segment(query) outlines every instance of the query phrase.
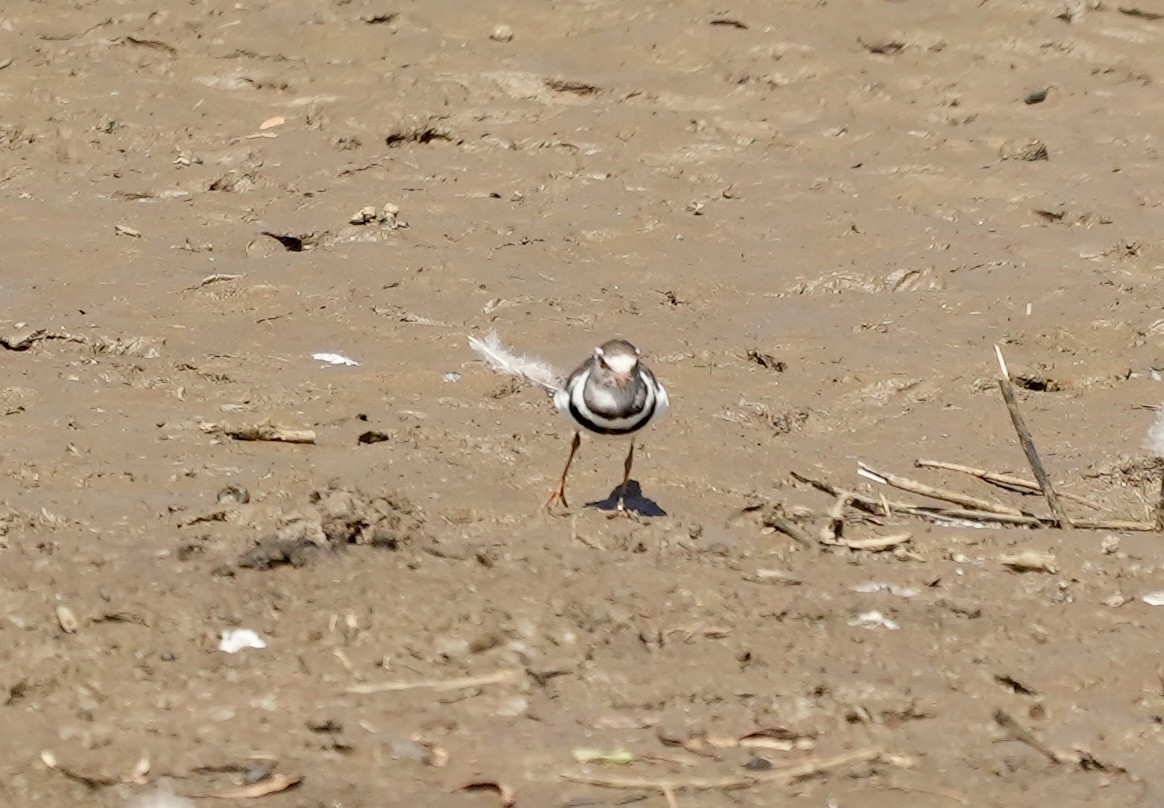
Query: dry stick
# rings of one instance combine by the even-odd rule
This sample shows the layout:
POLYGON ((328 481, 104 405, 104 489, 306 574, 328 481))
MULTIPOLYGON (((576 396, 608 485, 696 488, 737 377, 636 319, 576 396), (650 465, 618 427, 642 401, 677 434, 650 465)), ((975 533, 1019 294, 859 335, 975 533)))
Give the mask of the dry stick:
POLYGON ((844 512, 851 498, 843 492, 837 496, 828 514, 829 518, 827 525, 820 530, 820 541, 827 544, 836 542, 844 529, 844 512))
POLYGON ((993 714, 993 718, 999 726, 1006 730, 1011 739, 1025 744, 1046 757, 1053 762, 1060 764, 1066 763, 1077 764, 1081 761, 1078 756, 1058 751, 1041 741, 1009 714, 1001 709, 996 709, 993 714))
POLYGON ((892 790, 925 794, 944 797, 958 802, 962 804, 970 804, 970 800, 963 795, 951 790, 932 788, 930 789, 918 787, 908 786, 901 784, 890 783, 885 786, 892 790))
POLYGON ((234 428, 223 429, 225 435, 240 441, 263 441, 305 444, 315 443, 316 435, 314 430, 308 429, 285 427, 267 423, 261 423, 234 428))
POLYGON ((661 789, 668 808, 679 808, 679 806, 673 790, 668 786, 664 785, 661 789))
POLYGON ((1013 507, 953 491, 934 487, 897 475, 876 470, 861 461, 857 465, 867 478, 913 493, 971 508, 988 512, 1018 516, 1023 515, 1022 511, 1013 507))
POLYGON ((1069 529, 1071 524, 1055 491, 1052 483, 1043 465, 1020 410, 1001 349, 997 344, 995 348, 1001 372, 999 386, 1018 437, 1041 490, 1046 499, 1054 521, 1054 526, 1069 529))
POLYGON ((715 778, 679 778, 655 779, 644 777, 625 777, 593 775, 564 772, 560 776, 568 781, 609 788, 638 790, 642 789, 665 790, 728 790, 741 789, 769 783, 789 783, 829 771, 849 764, 872 762, 882 759, 883 753, 877 749, 865 749, 822 760, 810 761, 805 763, 751 776, 731 776, 715 778))
POLYGON ((1160 487, 1160 491, 1155 510, 1155 521, 1154 525, 1157 532, 1164 532, 1164 469, 1162 469, 1162 474, 1160 487))
POLYGON ((816 550, 816 545, 804 530, 789 520, 780 513, 777 505, 766 509, 761 520, 765 526, 774 528, 788 536, 807 549, 816 550))
MULTIPOLYGON (((891 516, 893 512, 916 516, 940 523, 953 521, 976 522, 984 526, 1002 524, 1031 527, 1044 527, 1051 526, 1050 520, 1033 516, 1015 516, 991 513, 974 510, 949 508, 945 509, 914 505, 909 503, 876 499, 838 488, 827 482, 813 479, 795 472, 790 472, 793 478, 832 496, 847 495, 854 507, 877 516, 891 516)), ((1128 520, 1074 520, 1071 525, 1077 529, 1151 532, 1156 530, 1156 523, 1128 520)))
MULTIPOLYGON (((1016 476, 980 469, 959 464, 942 461, 919 459, 914 464, 922 468, 931 468, 958 472, 970 475, 992 484, 1004 487, 1015 488, 1036 493, 1042 493, 1037 483, 1016 476)), ((1095 510, 1103 510, 1102 506, 1084 497, 1066 492, 1057 492, 1061 499, 1067 499, 1095 510)))
POLYGON ((888 501, 883 498, 875 499, 843 489, 839 489, 827 482, 813 479, 791 471, 792 478, 818 489, 833 496, 844 494, 849 497, 853 506, 872 514, 889 517, 894 512, 947 522, 953 520, 1008 524, 1037 527, 1046 526, 1048 521, 1038 517, 1025 515, 1015 516, 968 509, 948 508, 936 508, 897 501, 888 501))
POLYGON ((1071 521, 1071 526, 1078 529, 1121 531, 1129 531, 1152 532, 1159 530, 1155 522, 1148 522, 1129 520, 1085 520, 1075 519, 1071 521))
POLYGON ((345 692, 360 695, 368 695, 389 692, 397 692, 420 689, 425 689, 443 692, 516 681, 523 675, 523 671, 516 669, 503 669, 490 674, 452 679, 437 679, 402 681, 361 684, 346 688, 345 692))

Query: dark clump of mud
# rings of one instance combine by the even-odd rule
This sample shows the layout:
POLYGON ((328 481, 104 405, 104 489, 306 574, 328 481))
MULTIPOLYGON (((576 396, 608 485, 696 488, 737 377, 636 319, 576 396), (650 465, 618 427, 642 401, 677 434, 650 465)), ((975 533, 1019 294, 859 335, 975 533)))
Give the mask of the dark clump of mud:
POLYGON ((370 497, 357 489, 335 485, 311 492, 307 507, 282 517, 274 533, 243 553, 236 562, 241 568, 266 569, 282 565, 302 567, 317 559, 324 551, 333 552, 351 545, 362 545, 393 550, 423 533, 424 517, 403 494, 395 494, 379 497, 370 497))

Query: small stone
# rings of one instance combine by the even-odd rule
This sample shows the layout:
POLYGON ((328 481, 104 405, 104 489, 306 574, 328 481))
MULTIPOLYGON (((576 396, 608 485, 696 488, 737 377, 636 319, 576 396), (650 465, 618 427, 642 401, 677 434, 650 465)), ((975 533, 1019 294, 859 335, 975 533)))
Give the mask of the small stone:
POLYGON ((1024 104, 1028 105, 1032 105, 1040 103, 1047 99, 1049 88, 1044 87, 1030 91, 1023 99, 1024 104))
POLYGON ((690 740, 703 734, 703 728, 693 719, 680 716, 670 716, 663 719, 656 727, 656 736, 661 743, 670 746, 682 746, 690 740))
POLYGON ((63 632, 70 634, 76 633, 79 628, 79 621, 71 610, 67 606, 61 605, 56 608, 56 616, 60 627, 63 632))
POLYGON ((390 202, 384 204, 379 219, 381 225, 389 229, 394 229, 404 226, 398 219, 398 215, 400 212, 400 206, 390 202))
POLYGON ((503 24, 499 24, 494 27, 489 38, 494 41, 501 42, 511 42, 514 36, 514 33, 510 26, 503 24))
POLYGON ((249 492, 244 487, 234 484, 226 486, 219 491, 216 498, 219 505, 247 504, 250 500, 249 492))
POLYGON ((1000 157, 1004 160, 1018 160, 1031 162, 1038 161, 1046 161, 1050 158, 1047 147, 1040 139, 1029 139, 1025 140, 1011 141, 1003 145, 1000 150, 1000 157))
POLYGON ((429 750, 420 744, 409 739, 396 739, 389 744, 389 748, 392 755, 395 759, 407 760, 419 763, 424 763, 428 761, 430 755, 429 750))
POLYGON ((438 656, 446 658, 455 658, 467 656, 471 651, 470 643, 467 639, 452 637, 439 637, 433 641, 433 649, 438 656))
POLYGON ((373 205, 368 205, 363 207, 349 218, 349 223, 356 225, 365 225, 377 221, 379 217, 376 209, 373 205))
POLYGON ((495 715, 499 717, 518 717, 524 715, 528 712, 530 706, 528 701, 525 697, 519 696, 514 697, 504 700, 495 711, 495 715))

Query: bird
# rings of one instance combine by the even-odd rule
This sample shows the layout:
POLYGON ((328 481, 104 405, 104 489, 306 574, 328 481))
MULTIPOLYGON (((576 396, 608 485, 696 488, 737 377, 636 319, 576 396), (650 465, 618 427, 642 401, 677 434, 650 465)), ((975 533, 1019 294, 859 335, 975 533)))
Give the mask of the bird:
POLYGON ((482 338, 469 337, 470 348, 494 371, 515 377, 540 387, 552 397, 556 409, 573 424, 574 430, 567 462, 557 485, 543 503, 543 510, 558 502, 569 508, 565 495, 565 485, 569 470, 581 444, 581 431, 585 431, 602 436, 631 438, 624 466, 624 476, 617 500, 617 513, 627 515, 625 503, 628 491, 637 432, 666 414, 670 405, 668 392, 641 359, 639 349, 624 339, 612 339, 596 347, 591 355, 566 377, 549 364, 537 357, 516 354, 504 345, 495 331, 482 338))
POLYGON ((665 415, 670 405, 668 391, 641 359, 639 350, 627 340, 618 338, 603 343, 567 377, 562 385, 553 391, 553 402, 559 413, 569 419, 575 427, 567 460, 558 483, 541 506, 546 510, 559 501, 568 508, 564 489, 570 468, 581 444, 582 430, 605 437, 629 437, 629 447, 624 463, 624 475, 617 499, 617 512, 626 514, 625 502, 633 463, 636 433, 665 415))

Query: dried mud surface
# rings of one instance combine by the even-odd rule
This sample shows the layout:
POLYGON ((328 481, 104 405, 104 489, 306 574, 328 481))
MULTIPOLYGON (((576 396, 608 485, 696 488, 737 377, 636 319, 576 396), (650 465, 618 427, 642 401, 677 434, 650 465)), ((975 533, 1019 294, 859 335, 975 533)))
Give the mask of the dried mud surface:
MULTIPOLYGON (((1164 611, 1141 600, 1164 585, 1158 535, 937 526, 903 517, 846 524, 851 539, 911 532, 904 552, 805 551, 744 508, 778 503, 815 533, 832 501, 791 478, 795 471, 874 495, 909 499, 856 475, 857 462, 1042 512, 1042 502, 913 464, 922 457, 1028 474, 994 381, 997 343, 1024 384, 1020 401, 1054 479, 1113 518, 1145 519, 1158 482, 1139 446, 1162 390, 1149 369, 1164 356, 1162 264, 1164 20, 1150 4, 952 2, 465 2, 47 3, 13 0, 0 13, 0 214, 3 218, 0 419, 0 804, 125 806, 163 786, 201 806, 246 785, 301 781, 260 801, 269 806, 498 805, 503 783, 524 806, 667 805, 661 787, 601 788, 566 776, 722 782, 870 749, 878 754, 791 782, 673 791, 677 805, 1150 805, 1164 801, 1164 611), (465 337, 489 331, 566 369, 614 334, 636 341, 672 392, 673 414, 646 435, 634 469, 643 517, 611 520, 596 506, 551 516, 537 512, 565 457, 569 432, 538 390, 516 388, 472 360, 465 337), (314 444, 234 440, 230 431, 255 426, 315 432, 314 444), (252 628, 267 644, 232 656, 217 649, 223 630, 252 628), (1031 551, 1053 555, 1050 571, 1014 572, 999 557, 1031 551), (1050 747, 1045 755, 994 720, 1000 710, 1050 747), (574 760, 584 748, 633 754, 628 765, 574 760), (325 366, 315 352, 349 355, 359 366, 325 366)), ((575 503, 604 501, 621 475, 620 447, 587 440, 570 483, 575 503)))

